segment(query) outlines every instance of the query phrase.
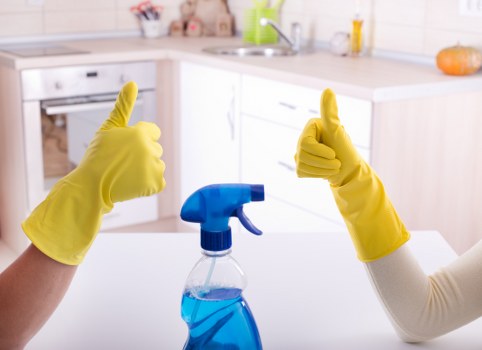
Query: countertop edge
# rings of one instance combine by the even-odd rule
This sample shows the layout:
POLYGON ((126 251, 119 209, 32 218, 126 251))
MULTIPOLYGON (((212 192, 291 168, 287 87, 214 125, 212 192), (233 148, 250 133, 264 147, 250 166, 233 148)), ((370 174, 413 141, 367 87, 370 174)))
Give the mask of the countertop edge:
POLYGON ((331 88, 335 91, 339 90, 343 91, 342 95, 363 99, 373 100, 376 90, 371 88, 346 84, 335 81, 313 77, 295 72, 282 71, 282 70, 256 66, 256 65, 234 60, 220 56, 212 56, 208 54, 200 53, 187 53, 183 51, 174 49, 168 49, 167 58, 172 60, 179 61, 188 59, 190 62, 212 66, 220 69, 233 70, 242 74, 254 75, 259 77, 297 85, 309 88, 318 89, 322 86, 331 88))
POLYGON ((256 61, 252 60, 242 61, 238 58, 222 56, 215 56, 191 49, 184 50, 178 47, 167 47, 169 43, 162 47, 150 46, 150 43, 140 45, 134 42, 131 50, 128 42, 121 51, 97 52, 69 55, 65 61, 58 55, 54 61, 51 57, 27 58, 18 58, 5 53, 0 56, 0 63, 12 69, 19 70, 43 68, 51 68, 63 66, 116 63, 152 60, 172 60, 177 61, 188 60, 196 63, 208 65, 222 69, 230 70, 243 74, 250 74, 264 78, 320 90, 329 87, 339 94, 376 102, 385 102, 416 98, 442 96, 457 93, 463 93, 480 90, 482 85, 482 73, 476 76, 447 78, 450 80, 378 87, 349 83, 307 74, 308 73, 291 70, 284 70, 278 67, 271 67, 256 65, 256 61))

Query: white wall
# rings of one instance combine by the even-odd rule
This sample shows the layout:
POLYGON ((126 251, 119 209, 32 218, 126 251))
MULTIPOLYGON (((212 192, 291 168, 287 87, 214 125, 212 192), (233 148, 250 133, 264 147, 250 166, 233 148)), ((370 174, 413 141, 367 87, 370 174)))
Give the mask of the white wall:
MULTIPOLYGON (((29 0, 0 0, 0 40, 5 38, 47 35, 95 33, 139 30, 139 26, 135 17, 129 11, 130 6, 138 4, 142 0, 43 0, 42 6, 28 4, 29 0)), ((163 19, 166 25, 173 19, 179 17, 179 8, 180 0, 164 0, 152 2, 164 5, 163 19)))
MULTIPOLYGON (((458 0, 359 0, 365 20, 366 42, 368 46, 378 49, 421 55, 433 56, 440 48, 454 44, 459 41, 463 44, 482 47, 482 17, 477 18, 460 16, 458 10, 458 0)), ((109 32, 118 32, 128 30, 138 30, 138 25, 133 15, 129 14, 129 7, 140 2, 136 0, 45 0, 42 6, 27 5, 28 0, 0 0, 0 39, 24 36, 109 32)), ((335 31, 349 31, 356 0, 285 0, 282 10, 281 17, 283 27, 288 28, 292 21, 302 22, 305 37, 309 37, 317 41, 328 41, 335 31)), ((182 0, 163 0, 154 2, 165 6, 164 21, 166 28, 171 20, 179 17, 179 5, 182 0)), ((228 0, 231 9, 236 18, 238 31, 242 29, 243 10, 252 6, 252 0, 228 0)))

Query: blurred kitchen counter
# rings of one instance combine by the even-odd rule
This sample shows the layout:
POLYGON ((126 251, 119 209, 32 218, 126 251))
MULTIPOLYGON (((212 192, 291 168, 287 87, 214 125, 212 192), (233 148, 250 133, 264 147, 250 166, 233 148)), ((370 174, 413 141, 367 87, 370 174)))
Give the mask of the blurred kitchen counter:
POLYGON ((329 86, 339 94, 370 100, 375 102, 434 96, 480 90, 482 85, 482 73, 464 77, 452 77, 444 75, 432 64, 423 64, 393 59, 374 57, 344 57, 336 56, 325 50, 319 50, 313 53, 289 57, 244 57, 218 56, 202 52, 203 48, 217 46, 240 46, 243 42, 238 38, 178 38, 164 37, 159 39, 125 38, 55 42, 56 45, 88 52, 89 53, 36 57, 19 57, 0 50, 0 64, 6 65, 17 70, 75 65, 152 60, 184 60, 262 77, 313 88, 329 86))

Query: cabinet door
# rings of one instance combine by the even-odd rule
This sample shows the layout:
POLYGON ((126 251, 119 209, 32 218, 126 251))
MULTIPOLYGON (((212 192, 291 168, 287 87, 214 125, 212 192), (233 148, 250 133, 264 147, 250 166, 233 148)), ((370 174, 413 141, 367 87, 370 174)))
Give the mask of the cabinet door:
POLYGON ((181 62, 180 67, 180 140, 180 149, 181 203, 193 192, 203 186, 213 183, 239 182, 239 95, 240 74, 186 62, 181 62))
MULTIPOLYGON (((257 117, 302 130, 306 122, 311 118, 320 118, 320 99, 323 89, 313 89, 252 76, 244 75, 242 79, 242 101, 241 110, 243 114, 257 117)), ((370 162, 372 115, 372 102, 341 95, 336 96, 340 120, 350 136, 352 141, 364 159, 370 162)))
MULTIPOLYGON (((319 103, 322 89, 317 90, 246 75, 242 79, 242 105, 241 170, 243 182, 261 182, 265 184, 267 200, 269 199, 272 210, 262 214, 272 218, 271 222, 264 223, 271 229, 281 230, 283 225, 292 228, 294 232, 327 231, 338 231, 344 228, 343 220, 336 205, 327 181, 320 179, 301 179, 296 176, 294 159, 298 138, 306 122, 311 118, 320 118, 319 103)), ((371 102, 337 95, 340 117, 354 144, 362 156, 369 162, 370 155, 371 111, 371 102)))
POLYGON ((339 231, 344 228, 343 221, 336 207, 327 181, 320 179, 300 179, 296 177, 294 155, 299 134, 299 130, 294 128, 269 122, 259 118, 242 115, 243 120, 242 131, 242 158, 241 167, 242 181, 249 183, 263 183, 265 187, 266 198, 265 203, 259 204, 255 210, 254 205, 246 206, 246 211, 255 225, 259 225, 261 230, 280 232, 328 232, 339 231))

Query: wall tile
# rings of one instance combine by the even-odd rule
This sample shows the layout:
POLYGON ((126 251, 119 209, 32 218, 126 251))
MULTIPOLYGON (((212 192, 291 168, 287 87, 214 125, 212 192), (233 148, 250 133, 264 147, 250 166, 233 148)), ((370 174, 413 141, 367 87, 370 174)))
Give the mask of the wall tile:
POLYGON ((169 20, 169 22, 172 20, 176 19, 180 19, 181 15, 180 8, 179 10, 179 5, 174 5, 172 6, 167 6, 166 5, 165 10, 163 13, 163 19, 169 20))
POLYGON ((279 21, 282 30, 289 35, 290 35, 291 31, 291 27, 293 23, 299 23, 301 24, 302 34, 303 37, 306 37, 305 29, 303 25, 304 16, 300 13, 290 12, 283 11, 280 15, 279 21))
POLYGON ((482 33, 482 18, 478 17, 468 17, 459 15, 458 0, 427 0, 427 19, 426 24, 427 28, 434 29, 452 30, 456 31, 472 33, 482 33))
POLYGON ((374 0, 374 17, 377 22, 396 24, 410 25, 423 26, 425 21, 426 9, 426 0, 374 0))
MULTIPOLYGON (((287 0, 281 5, 280 9, 282 13, 291 13, 298 14, 303 12, 303 1, 293 1, 287 0)), ((274 3, 274 0, 271 2, 274 3)))
POLYGON ((134 15, 124 8, 120 8, 122 9, 117 9, 116 13, 117 17, 117 21, 116 28, 119 30, 139 30, 140 28, 137 18, 134 15))
POLYGON ((11 14, 4 14, 0 15, 0 23, 3 23, 0 27, 0 36, 19 36, 36 35, 42 32, 43 20, 42 15, 39 13, 11 14))
POLYGON ((115 0, 81 0, 83 1, 75 0, 44 0, 44 11, 51 12, 58 12, 78 10, 91 10, 94 12, 99 10, 112 9, 116 8, 116 4, 115 0))
POLYGON ((425 42, 425 46, 423 51, 423 55, 434 56, 443 48, 453 46, 458 42, 463 45, 468 46, 473 46, 478 48, 482 51, 482 42, 480 34, 476 33, 466 33, 456 32, 448 30, 427 29, 425 32, 426 37, 425 42))
POLYGON ((316 15, 321 16, 321 15, 333 17, 348 17, 354 13, 353 7, 349 9, 347 5, 349 1, 354 3, 354 1, 348 0, 331 1, 327 0, 305 0, 303 3, 303 12, 306 14, 316 15))
POLYGON ((235 6, 230 6, 230 11, 234 18, 234 22, 235 28, 236 31, 241 32, 243 28, 243 13, 244 9, 243 8, 239 8, 235 6))
MULTIPOLYGON (((434 55, 440 48, 452 45, 459 41, 463 44, 482 47, 482 22, 481 18, 463 17, 458 14, 458 0, 290 0, 284 2, 280 16, 282 29, 289 33, 292 21, 301 21, 304 38, 320 42, 328 42, 336 31, 349 32, 357 3, 361 6, 362 15, 365 20, 364 28, 365 46, 380 49, 420 55, 434 55)), ((43 6, 28 6, 26 0, 0 0, 0 17, 2 25, 0 29, 0 37, 30 36, 122 30, 139 30, 136 19, 128 12, 131 6, 138 4, 142 0, 46 0, 43 6)), ((164 6, 163 23, 166 29, 171 21, 180 17, 179 7, 183 0, 154 0, 153 2, 164 6)), ((253 6, 252 0, 228 0, 228 4, 234 17, 237 31, 242 32, 244 10, 253 6)))
MULTIPOLYGON (((141 30, 140 25, 136 17, 124 8, 117 9, 117 30, 141 30)), ((170 23, 175 19, 178 19, 180 15, 179 10, 177 6, 173 7, 165 7, 161 16, 161 19, 163 31, 167 33, 169 28, 170 23)))
POLYGON ((116 5, 119 9, 120 8, 126 7, 129 8, 132 6, 136 5, 140 2, 142 1, 138 0, 118 0, 116 1, 116 5))
POLYGON ((162 16, 162 24, 163 32, 168 32, 170 24, 173 20, 176 20, 180 18, 180 14, 179 7, 177 6, 169 6, 164 9, 162 16))
POLYGON ((33 5, 28 5, 26 1, 27 0, 18 1, 20 0, 0 0, 0 13, 5 13, 28 12, 41 12, 43 8, 43 6, 33 5))
POLYGON ((420 27, 408 26, 375 22, 373 30, 373 47, 384 50, 397 51, 413 54, 422 54, 424 47, 424 30, 420 27))
MULTIPOLYGON (((288 11, 301 12, 303 8, 303 0, 285 0, 281 6, 281 11, 288 11)), ((251 0, 228 0, 228 5, 230 9, 237 8, 237 9, 242 8, 253 8, 255 3, 251 0)), ((268 2, 268 6, 273 6, 278 0, 272 0, 268 2)))
POLYGON ((318 41, 323 41, 328 42, 332 37, 335 32, 340 31, 346 32, 350 32, 351 27, 351 23, 350 19, 346 18, 337 18, 325 17, 321 20, 319 16, 305 16, 302 24, 303 28, 304 36, 311 40, 318 41))
MULTIPOLYGON (((178 7, 182 1, 180 0, 151 0, 151 2, 155 5, 162 5, 162 6, 167 8, 174 7, 178 7)), ((124 7, 130 8, 130 7, 138 4, 144 0, 115 0, 117 5, 117 7, 121 8, 124 7)))
POLYGON ((303 0, 303 12, 308 15, 318 14, 321 21, 326 16, 337 18, 352 18, 355 14, 356 4, 358 3, 360 7, 362 18, 370 18, 372 14, 372 0, 340 0, 336 1, 330 0, 303 0))
POLYGON ((47 12, 45 15, 45 33, 49 34, 70 33, 90 32, 107 31, 116 30, 116 10, 90 11, 84 11, 76 10, 78 11, 62 12, 47 12))

